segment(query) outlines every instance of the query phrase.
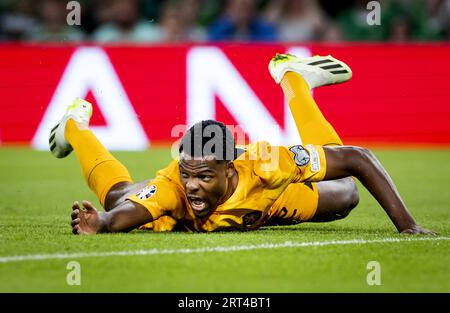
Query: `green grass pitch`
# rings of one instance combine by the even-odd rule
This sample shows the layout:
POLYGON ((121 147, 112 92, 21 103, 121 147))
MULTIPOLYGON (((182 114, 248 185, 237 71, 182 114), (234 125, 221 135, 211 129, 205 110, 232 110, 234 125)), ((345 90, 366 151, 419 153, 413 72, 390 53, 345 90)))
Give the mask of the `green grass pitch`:
MULTIPOLYGON (((99 207, 98 201, 83 181, 76 157, 72 155, 62 160, 55 160, 49 152, 39 152, 23 148, 1 148, 0 154, 0 292, 450 292, 450 241, 445 239, 417 241, 383 242, 384 238, 411 238, 399 235, 382 209, 360 185, 361 200, 359 205, 345 220, 320 224, 307 223, 293 226, 263 228, 257 231, 244 233, 213 233, 207 234, 132 232, 128 234, 109 234, 94 236, 75 236, 71 234, 70 219, 70 206, 73 200, 89 199, 99 207), (355 239, 381 242, 301 246, 232 251, 202 251, 197 249, 205 248, 255 246, 263 244, 282 244, 288 241, 298 245, 302 243, 354 240, 355 239), (66 267, 69 261, 78 261, 81 267, 81 286, 69 286, 65 280, 69 272, 66 267), (369 286, 366 280, 369 271, 367 265, 369 261, 378 261, 381 267, 381 285, 369 286), (50 255, 44 260, 20 260, 22 256, 43 255, 50 255), (154 254, 135 255, 136 251, 157 249, 154 254), (104 252, 114 252, 108 256, 94 255, 104 252), (131 251, 123 255, 114 255, 121 251, 131 251), (181 253, 180 249, 191 249, 186 253, 181 253), (19 259, 7 259, 12 256, 19 256, 19 259)), ((376 154, 391 174, 411 212, 421 225, 439 232, 440 237, 450 237, 450 150, 376 150, 376 154)), ((145 152, 136 153, 126 152, 114 153, 129 169, 135 180, 142 180, 152 177, 157 169, 166 165, 171 157, 167 149, 152 149, 145 152)))

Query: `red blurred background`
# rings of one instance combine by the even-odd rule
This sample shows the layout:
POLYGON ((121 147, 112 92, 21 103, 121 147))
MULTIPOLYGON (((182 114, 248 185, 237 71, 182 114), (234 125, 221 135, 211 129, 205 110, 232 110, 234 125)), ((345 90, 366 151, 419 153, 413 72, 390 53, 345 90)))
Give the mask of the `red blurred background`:
MULTIPOLYGON (((0 140, 2 145, 15 144, 31 144, 47 110, 53 101, 66 92, 59 85, 70 62, 80 50, 93 48, 103 54, 117 76, 120 86, 104 90, 96 82, 109 74, 96 65, 95 59, 85 58, 80 70, 93 80, 82 83, 85 91, 78 97, 84 97, 93 102, 95 113, 91 124, 107 129, 110 121, 104 114, 112 104, 105 103, 104 92, 115 99, 125 97, 133 109, 126 112, 134 114, 151 144, 170 143, 175 139, 170 133, 175 125, 188 124, 187 109, 190 104, 188 85, 199 83, 190 79, 187 71, 190 51, 214 48, 222 53, 228 67, 238 72, 247 91, 254 94, 283 130, 285 126, 285 108, 281 88, 273 82, 267 70, 268 61, 277 52, 283 52, 293 48, 300 49, 310 54, 330 54, 345 61, 353 69, 353 79, 348 83, 320 88, 314 91, 314 96, 324 114, 334 126, 347 144, 441 146, 450 144, 450 90, 447 77, 450 71, 450 44, 314 44, 304 45, 258 44, 243 44, 231 43, 218 45, 137 46, 133 45, 97 46, 6 44, 0 47, 0 86, 1 93, 0 140), (104 106, 98 106, 99 97, 104 106)), ((215 95, 215 118, 231 125, 239 124, 239 116, 230 112, 226 97, 219 93, 215 94, 215 86, 197 86, 201 88, 210 88, 215 95)), ((216 72, 217 84, 226 87, 231 78, 216 72)), ((204 62, 214 72, 215 60, 205 57, 204 62)), ((234 104, 241 107, 247 105, 237 97, 234 104)), ((77 76, 72 78, 68 85, 79 83, 77 76)), ((63 109, 68 103, 53 103, 63 109)), ((121 131, 129 132, 124 121, 121 131)), ((254 117, 241 117, 249 119, 259 117, 256 111, 254 117)))

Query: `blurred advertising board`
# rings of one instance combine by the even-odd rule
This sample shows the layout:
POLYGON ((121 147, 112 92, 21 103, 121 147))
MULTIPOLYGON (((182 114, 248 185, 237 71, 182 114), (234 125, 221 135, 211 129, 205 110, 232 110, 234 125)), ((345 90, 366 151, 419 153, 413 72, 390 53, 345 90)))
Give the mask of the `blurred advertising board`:
POLYGON ((201 119, 217 119, 228 125, 238 125, 245 131, 247 140, 267 140, 274 144, 292 144, 301 142, 280 88, 272 79, 267 69, 268 62, 275 53, 290 52, 299 55, 331 54, 347 63, 353 70, 353 79, 344 84, 314 89, 314 96, 322 111, 347 144, 430 145, 450 145, 450 87, 448 77, 450 73, 450 44, 412 44, 402 45, 368 44, 304 45, 230 44, 214 45, 135 45, 131 46, 113 45, 108 46, 84 45, 80 46, 4 44, 0 46, 0 87, 1 93, 0 144, 28 144, 39 149, 47 149, 49 129, 59 120, 66 107, 77 96, 94 102, 93 131, 108 148, 122 150, 140 150, 155 144, 171 144, 181 136, 185 127, 201 119))

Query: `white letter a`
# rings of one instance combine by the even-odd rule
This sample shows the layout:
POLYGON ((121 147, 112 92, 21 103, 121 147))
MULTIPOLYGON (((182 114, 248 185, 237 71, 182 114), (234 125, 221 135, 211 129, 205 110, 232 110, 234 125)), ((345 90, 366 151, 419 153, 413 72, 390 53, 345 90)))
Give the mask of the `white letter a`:
POLYGON ((149 146, 149 142, 124 89, 107 55, 102 49, 95 47, 84 47, 76 50, 72 56, 51 100, 49 105, 32 141, 33 147, 42 150, 48 150, 48 138, 50 130, 62 117, 66 108, 78 97, 83 98, 91 90, 106 121, 106 126, 90 127, 99 140, 110 150, 143 150, 149 146))

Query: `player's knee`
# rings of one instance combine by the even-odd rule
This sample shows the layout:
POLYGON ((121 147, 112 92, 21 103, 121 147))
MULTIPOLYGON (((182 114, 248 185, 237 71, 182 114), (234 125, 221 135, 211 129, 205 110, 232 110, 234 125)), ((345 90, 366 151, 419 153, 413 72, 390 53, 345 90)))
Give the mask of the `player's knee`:
POLYGON ((344 194, 343 201, 342 210, 337 214, 336 219, 341 219, 347 217, 350 213, 358 204, 360 199, 358 190, 355 182, 352 178, 348 178, 348 182, 346 184, 346 190, 344 194))
POLYGON ((117 205, 127 193, 131 184, 128 182, 121 182, 119 183, 114 185, 108 192, 105 199, 105 203, 104 207, 105 211, 109 211, 117 205))
POLYGON ((349 212, 359 204, 360 198, 356 183, 355 182, 352 178, 351 181, 349 188, 347 201, 349 212))

